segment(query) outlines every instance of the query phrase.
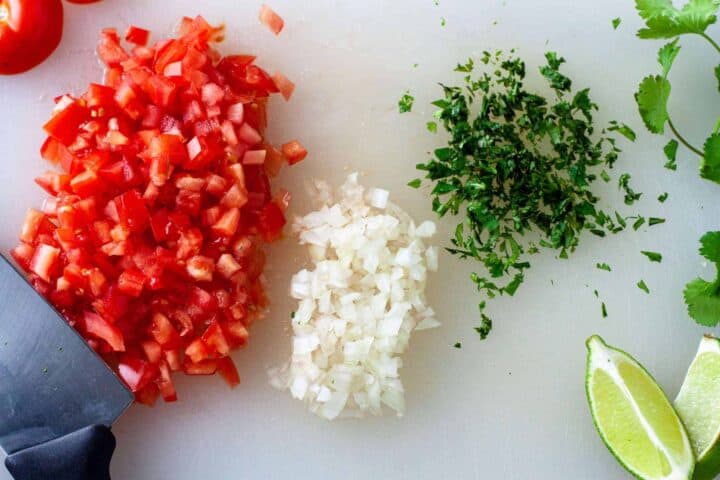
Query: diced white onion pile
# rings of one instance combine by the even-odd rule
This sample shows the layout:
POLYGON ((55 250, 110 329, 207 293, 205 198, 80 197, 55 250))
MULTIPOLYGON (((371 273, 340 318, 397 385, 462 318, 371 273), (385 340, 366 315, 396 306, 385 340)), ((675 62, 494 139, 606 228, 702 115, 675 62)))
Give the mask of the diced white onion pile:
POLYGON ((293 397, 305 401, 311 411, 329 420, 341 416, 362 416, 367 412, 381 416, 383 403, 402 416, 405 410, 404 391, 399 373, 402 363, 400 356, 407 349, 411 332, 438 326, 434 311, 426 304, 425 293, 427 271, 437 271, 438 249, 423 243, 436 233, 435 223, 427 221, 417 227, 408 214, 389 202, 389 192, 379 189, 365 190, 358 182, 357 173, 349 176, 338 192, 336 204, 327 183, 316 182, 314 194, 323 207, 295 221, 293 228, 301 243, 307 245, 314 265, 313 270, 301 270, 292 278, 291 295, 300 302, 292 320, 293 334, 293 353, 287 365, 270 371, 271 383, 279 389, 289 389, 293 397))

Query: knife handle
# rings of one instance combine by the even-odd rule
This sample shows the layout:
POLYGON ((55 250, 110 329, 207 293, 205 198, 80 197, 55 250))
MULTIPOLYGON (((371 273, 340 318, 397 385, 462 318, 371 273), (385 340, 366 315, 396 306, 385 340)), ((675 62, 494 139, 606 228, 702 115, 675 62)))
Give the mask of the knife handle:
POLYGON ((8 456, 5 461, 5 465, 15 480, 110 480, 109 467, 111 458, 116 445, 116 440, 109 428, 101 425, 93 425, 76 431, 62 437, 19 451, 8 456))

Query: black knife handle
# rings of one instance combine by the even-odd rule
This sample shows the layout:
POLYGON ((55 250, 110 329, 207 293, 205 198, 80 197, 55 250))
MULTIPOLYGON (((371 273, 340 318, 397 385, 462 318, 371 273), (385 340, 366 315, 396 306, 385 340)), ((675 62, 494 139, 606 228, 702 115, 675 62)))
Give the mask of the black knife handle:
POLYGON ((15 480, 110 480, 109 467, 111 458, 116 445, 116 439, 108 427, 97 425, 93 425, 48 442, 16 452, 6 458, 5 464, 15 480))

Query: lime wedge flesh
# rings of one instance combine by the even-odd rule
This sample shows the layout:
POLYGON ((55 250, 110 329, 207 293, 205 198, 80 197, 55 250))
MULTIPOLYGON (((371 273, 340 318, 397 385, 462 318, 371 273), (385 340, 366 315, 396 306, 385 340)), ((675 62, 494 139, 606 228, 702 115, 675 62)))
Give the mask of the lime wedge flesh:
POLYGON ((720 474, 720 340, 706 335, 701 342, 697 354, 690 367, 675 403, 676 410, 682 419, 687 429, 697 459, 697 463, 694 475, 695 480, 711 480, 720 474))
POLYGON ((589 404, 597 430, 610 451, 630 473, 643 480, 688 480, 692 478, 694 458, 689 439, 683 425, 666 396, 654 380, 641 365, 626 353, 608 346, 599 336, 593 336, 587 341, 588 351, 586 386, 589 404))

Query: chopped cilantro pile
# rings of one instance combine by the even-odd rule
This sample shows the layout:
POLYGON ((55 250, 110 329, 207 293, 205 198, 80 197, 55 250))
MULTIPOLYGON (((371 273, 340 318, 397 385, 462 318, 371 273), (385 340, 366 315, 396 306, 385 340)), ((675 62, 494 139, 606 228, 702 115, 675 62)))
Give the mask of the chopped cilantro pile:
MULTIPOLYGON (((430 160, 417 166, 432 185, 432 209, 439 215, 460 215, 463 219, 457 226, 448 251, 455 255, 476 260, 484 266, 485 273, 473 273, 471 277, 478 290, 490 298, 504 294, 513 295, 524 280, 525 271, 531 266, 527 257, 543 248, 559 251, 559 257, 565 258, 578 247, 582 233, 588 231, 600 237, 626 229, 626 218, 616 212, 612 215, 601 209, 590 187, 600 178, 606 181, 619 153, 614 133, 634 141, 635 133, 625 125, 612 122, 607 130, 599 131, 592 117, 598 106, 591 100, 589 89, 573 91, 571 80, 559 70, 565 60, 552 51, 546 54, 547 64, 539 70, 554 94, 547 96, 525 88, 526 66, 512 51, 510 56, 485 52, 482 59, 486 71, 478 72, 472 59, 455 69, 463 74, 464 82, 458 86, 442 85, 444 97, 432 103, 439 109, 435 114, 435 121, 428 123, 428 130, 434 133, 439 125, 451 136, 448 145, 436 150, 430 160)), ((618 180, 628 206, 641 197, 629 186, 630 176, 624 175, 618 180)), ((480 305, 481 324, 475 330, 484 339, 493 326, 482 301, 480 305)), ((416 178, 408 184, 418 189, 422 181, 416 178)), ((408 104, 404 96, 399 105, 408 104)))

